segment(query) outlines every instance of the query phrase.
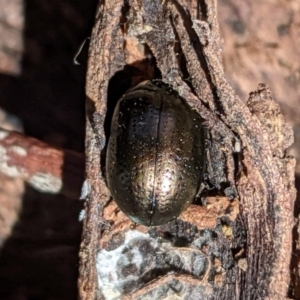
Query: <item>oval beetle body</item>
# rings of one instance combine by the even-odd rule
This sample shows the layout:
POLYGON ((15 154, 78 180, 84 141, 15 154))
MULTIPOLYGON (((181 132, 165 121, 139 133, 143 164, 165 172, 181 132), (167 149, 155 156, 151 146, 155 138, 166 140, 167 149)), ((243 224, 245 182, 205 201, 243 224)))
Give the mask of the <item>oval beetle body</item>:
POLYGON ((111 127, 111 132, 107 149, 106 166, 106 172, 107 182, 113 198, 124 213, 137 223, 149 226, 163 224, 179 216, 192 202, 198 192, 202 177, 205 162, 204 133, 203 119, 187 104, 185 100, 177 95, 170 86, 159 80, 152 80, 140 84, 125 94, 118 102, 114 112, 111 127))

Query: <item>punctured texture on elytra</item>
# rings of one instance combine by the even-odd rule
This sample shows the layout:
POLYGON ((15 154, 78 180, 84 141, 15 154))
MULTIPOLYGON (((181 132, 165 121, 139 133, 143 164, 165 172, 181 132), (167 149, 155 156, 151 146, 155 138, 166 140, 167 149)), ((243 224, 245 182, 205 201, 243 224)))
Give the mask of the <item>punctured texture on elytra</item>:
POLYGON ((191 204, 197 193, 200 185, 205 161, 204 134, 203 120, 170 86, 158 80, 142 83, 125 94, 118 102, 114 112, 107 151, 106 166, 106 174, 108 185, 113 198, 124 213, 131 218, 134 222, 149 226, 163 224, 177 217, 191 204))

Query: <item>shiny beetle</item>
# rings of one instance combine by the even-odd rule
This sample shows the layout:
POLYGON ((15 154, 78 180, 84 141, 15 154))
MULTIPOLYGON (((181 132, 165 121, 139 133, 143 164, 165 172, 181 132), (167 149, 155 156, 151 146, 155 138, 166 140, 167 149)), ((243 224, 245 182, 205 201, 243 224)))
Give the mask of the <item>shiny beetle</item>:
POLYGON ((168 85, 158 80, 152 80, 140 84, 128 92, 118 101, 114 113, 111 126, 111 132, 107 149, 106 168, 107 183, 113 198, 124 213, 137 223, 149 226, 163 224, 177 217, 191 204, 199 189, 205 162, 204 133, 203 119, 168 85))

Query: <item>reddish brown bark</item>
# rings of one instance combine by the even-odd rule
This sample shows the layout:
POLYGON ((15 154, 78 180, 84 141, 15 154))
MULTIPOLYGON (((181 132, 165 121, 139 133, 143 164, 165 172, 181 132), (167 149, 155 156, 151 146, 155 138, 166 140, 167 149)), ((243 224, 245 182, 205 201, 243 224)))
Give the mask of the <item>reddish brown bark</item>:
POLYGON ((36 189, 42 192, 57 194, 62 194, 73 199, 79 199, 84 176, 84 159, 83 155, 74 151, 57 149, 46 144, 36 139, 25 136, 19 133, 0 129, 0 148, 1 152, 0 169, 1 173, 10 177, 23 179, 36 189))
POLYGON ((215 1, 133 1, 125 2, 116 0, 100 4, 91 40, 87 84, 87 98, 88 116, 86 146, 87 193, 86 212, 81 250, 79 289, 81 299, 110 299, 114 296, 123 299, 160 299, 164 296, 197 299, 287 299, 290 280, 290 264, 292 253, 293 207, 295 198, 294 177, 295 159, 286 155, 286 149, 293 141, 292 129, 285 123, 277 105, 271 98, 269 89, 262 84, 251 94, 247 105, 241 101, 225 78, 221 59, 220 40, 216 12, 215 1), (218 192, 202 194, 202 206, 195 211, 193 207, 186 211, 181 220, 150 229, 140 226, 133 228, 127 218, 116 208, 112 209, 110 194, 105 183, 101 157, 107 137, 104 128, 105 120, 111 111, 111 105, 131 86, 143 80, 160 77, 166 82, 170 83, 205 120, 210 133, 210 145, 208 149, 208 177, 218 188, 218 192), (221 195, 229 204, 222 209, 221 195), (203 220, 206 215, 208 223, 197 222, 196 218, 203 220), (110 256, 111 266, 105 265, 110 256), (119 262, 114 266, 113 259, 119 262))

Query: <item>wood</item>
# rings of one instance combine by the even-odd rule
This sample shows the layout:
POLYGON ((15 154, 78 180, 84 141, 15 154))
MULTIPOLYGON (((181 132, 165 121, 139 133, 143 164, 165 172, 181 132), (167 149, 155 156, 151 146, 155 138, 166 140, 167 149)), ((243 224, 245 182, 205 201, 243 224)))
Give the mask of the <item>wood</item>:
POLYGON ((268 87, 262 83, 258 85, 257 91, 251 93, 247 105, 239 99, 225 78, 221 57, 220 42, 215 0, 198 1, 126 1, 117 0, 100 2, 91 39, 86 88, 87 99, 86 166, 86 210, 80 255, 79 286, 80 299, 187 299, 287 299, 290 280, 290 264, 292 253, 293 206, 295 199, 294 175, 295 159, 286 155, 286 148, 293 143, 293 131, 284 121, 278 106, 272 99, 268 87), (130 221, 115 205, 106 186, 104 164, 106 139, 109 132, 107 126, 115 103, 128 88, 144 80, 161 77, 165 82, 170 83, 205 120, 209 131, 207 172, 209 183, 217 188, 201 195, 202 206, 196 205, 187 210, 179 220, 154 228, 148 228, 138 225, 133 227, 130 221), (196 222, 197 218, 206 222, 196 222))
POLYGON ((36 139, 25 136, 17 132, 7 130, 0 128, 0 149, 1 153, 0 166, 0 172, 5 175, 11 178, 17 178, 25 180, 29 184, 40 192, 55 194, 62 194, 72 199, 79 199, 84 176, 84 156, 80 153, 74 151, 58 149, 51 146, 36 139))

